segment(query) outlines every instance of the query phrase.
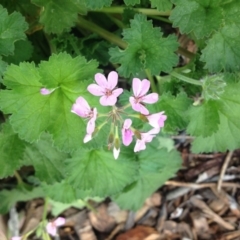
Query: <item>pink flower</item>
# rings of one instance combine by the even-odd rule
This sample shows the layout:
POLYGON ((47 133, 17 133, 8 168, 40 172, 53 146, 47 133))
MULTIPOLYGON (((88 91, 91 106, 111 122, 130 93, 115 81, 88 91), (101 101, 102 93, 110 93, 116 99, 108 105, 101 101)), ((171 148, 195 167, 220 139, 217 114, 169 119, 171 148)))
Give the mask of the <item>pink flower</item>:
POLYGON ((87 89, 92 94, 96 96, 101 96, 100 100, 100 104, 104 106, 111 106, 115 105, 117 101, 117 97, 123 92, 123 89, 121 88, 116 88, 116 86, 118 82, 118 76, 117 72, 113 71, 111 72, 110 72, 107 80, 106 78, 103 74, 99 73, 98 72, 95 76, 95 82, 96 80, 97 84, 90 84, 87 89))
POLYGON ((89 119, 87 126, 86 132, 87 132, 86 136, 84 138, 84 143, 88 142, 89 141, 92 139, 92 133, 94 132, 95 128, 95 123, 97 116, 97 109, 95 108, 91 109, 87 101, 82 97, 78 97, 75 104, 73 104, 71 111, 72 112, 83 118, 85 118, 89 119))
POLYGON ((48 95, 52 93, 55 89, 50 89, 50 90, 46 88, 41 88, 40 91, 41 94, 44 95, 48 95))
POLYGON ((141 80, 137 78, 133 78, 133 83, 132 85, 134 96, 130 97, 129 100, 134 110, 141 113, 145 115, 148 115, 149 113, 148 109, 144 106, 144 103, 152 104, 158 101, 158 95, 157 93, 153 93, 146 95, 150 87, 150 81, 146 80, 148 79, 141 80))
POLYGON ((141 133, 141 139, 137 139, 136 144, 134 148, 134 152, 138 152, 142 150, 145 150, 146 148, 146 143, 151 142, 156 135, 157 134, 159 133, 160 129, 161 128, 154 128, 149 131, 145 133, 141 133))
POLYGON ((150 125, 155 128, 162 128, 164 125, 164 123, 167 118, 167 117, 168 116, 164 115, 164 111, 157 113, 146 116, 146 117, 148 120, 150 125))
POLYGON ((134 134, 130 128, 132 123, 132 120, 130 119, 125 119, 122 130, 122 139, 123 143, 125 146, 129 146, 131 143, 133 139, 133 136, 134 134))
POLYGON ((54 236, 56 236, 57 232, 57 227, 59 227, 65 224, 66 221, 65 218, 59 217, 57 219, 53 221, 48 223, 46 227, 47 232, 51 235, 54 236))
POLYGON ((15 236, 16 237, 12 237, 11 240, 21 240, 21 237, 15 236))

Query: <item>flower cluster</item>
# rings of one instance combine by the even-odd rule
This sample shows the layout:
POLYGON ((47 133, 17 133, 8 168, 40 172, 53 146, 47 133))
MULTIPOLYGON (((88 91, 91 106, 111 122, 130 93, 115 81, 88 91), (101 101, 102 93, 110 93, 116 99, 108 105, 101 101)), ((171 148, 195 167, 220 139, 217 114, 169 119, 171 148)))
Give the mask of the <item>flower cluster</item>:
MULTIPOLYGON (((118 158, 120 151, 120 142, 118 132, 119 127, 121 127, 122 143, 126 146, 130 145, 135 135, 136 139, 136 143, 134 149, 134 153, 146 149, 146 143, 151 142, 154 137, 159 133, 161 128, 164 126, 164 122, 167 118, 163 111, 158 113, 150 114, 148 109, 146 108, 146 104, 152 104, 158 102, 158 93, 153 93, 147 94, 150 88, 150 83, 147 79, 141 80, 137 78, 133 78, 132 88, 133 90, 133 94, 129 99, 129 105, 122 107, 117 107, 116 104, 118 96, 123 93, 123 89, 117 87, 118 79, 118 74, 114 71, 109 73, 107 80, 103 74, 97 73, 95 77, 96 84, 90 84, 87 89, 93 96, 101 96, 99 101, 102 106, 112 106, 112 111, 107 116, 106 122, 110 120, 112 121, 111 126, 111 130, 108 139, 108 146, 109 148, 113 147, 113 154, 115 159, 118 158), (140 132, 132 126, 132 120, 129 118, 125 118, 129 115, 124 110, 128 108, 130 105, 133 110, 139 113, 137 117, 146 121, 154 128, 147 132, 140 132)), ((96 128, 95 124, 96 120, 99 116, 96 108, 91 108, 86 100, 81 95, 73 105, 71 111, 79 116, 88 120, 86 134, 83 141, 85 143, 91 140, 96 128)))
MULTIPOLYGON (((108 147, 113 149, 114 158, 117 159, 119 155, 121 142, 119 136, 119 128, 121 128, 121 137, 123 145, 128 146, 132 143, 134 136, 136 139, 136 143, 134 148, 134 152, 138 152, 146 149, 146 143, 151 142, 155 136, 159 133, 161 128, 162 128, 167 117, 164 113, 164 111, 152 114, 150 114, 146 106, 148 104, 153 104, 157 102, 159 97, 157 93, 152 93, 148 94, 150 87, 150 83, 147 79, 141 80, 137 78, 133 78, 132 86, 133 92, 132 96, 129 97, 129 103, 125 106, 120 107, 116 106, 117 98, 123 93, 123 89, 117 87, 118 81, 118 76, 117 72, 113 71, 109 73, 107 80, 103 74, 99 73, 95 74, 95 79, 96 83, 91 84, 86 88, 92 95, 100 97, 99 101, 102 106, 112 106, 112 110, 107 114, 99 114, 96 107, 90 107, 89 103, 81 96, 79 96, 70 111, 89 121, 87 123, 86 134, 82 142, 86 143, 90 141, 96 133, 96 132, 100 130, 103 125, 111 121, 111 129, 108 138, 108 147), (134 117, 149 123, 150 126, 154 128, 147 132, 141 132, 132 126, 132 119, 128 117, 134 117), (96 119, 104 116, 106 117, 106 121, 101 125, 96 127, 96 119), (129 114, 126 110, 130 107, 139 114, 129 114)), ((43 95, 51 94, 56 89, 50 89, 42 88, 39 92, 43 95)))

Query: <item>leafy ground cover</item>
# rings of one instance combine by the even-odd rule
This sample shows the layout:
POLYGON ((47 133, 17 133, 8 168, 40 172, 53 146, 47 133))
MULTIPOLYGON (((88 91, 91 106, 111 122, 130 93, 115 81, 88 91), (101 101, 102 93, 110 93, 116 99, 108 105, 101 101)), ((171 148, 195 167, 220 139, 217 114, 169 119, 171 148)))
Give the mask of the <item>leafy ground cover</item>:
MULTIPOLYGON (((194 154, 218 153, 223 157, 226 151, 232 154, 240 146, 239 44, 239 21, 240 3, 236 0, 216 0, 212 1, 188 0, 154 0, 96 1, 88 0, 56 1, 32 0, 8 1, 2 0, 0 7, 0 109, 1 113, 0 134, 0 179, 1 214, 9 213, 17 221, 16 206, 21 210, 21 203, 39 199, 42 212, 37 225, 27 228, 14 226, 7 235, 15 240, 36 236, 43 239, 50 239, 50 235, 57 238, 57 227, 66 226, 72 231, 73 226, 58 216, 66 207, 73 206, 77 208, 88 207, 94 215, 95 207, 88 201, 101 202, 107 199, 124 211, 136 212, 146 205, 146 199, 163 185, 185 184, 167 181, 178 174, 177 182, 194 180, 196 185, 187 185, 190 189, 198 186, 199 181, 198 177, 187 179, 180 174, 182 166, 191 167, 182 162, 183 151, 178 151, 176 147, 178 139, 192 139, 187 150, 194 154), (54 206, 51 213, 48 209, 49 205, 54 206), (61 211, 55 208, 62 206, 61 211)), ((205 218, 215 222, 230 231, 238 230, 234 221, 216 218, 215 210, 206 210, 204 201, 209 198, 200 191, 200 197, 192 196, 184 192, 187 202, 178 197, 178 203, 171 202, 179 212, 186 206, 196 206, 200 204, 204 210, 205 218)), ((217 193, 226 191, 225 198, 226 209, 232 211, 232 206, 226 199, 235 199, 235 208, 238 209, 237 197, 238 192, 221 187, 226 169, 229 164, 230 154, 222 168, 217 187, 217 193)), ((197 228, 199 211, 184 215, 192 219, 192 225, 198 230, 186 237, 194 238, 202 232, 197 228)), ((218 230, 213 233, 209 233, 208 238, 217 235, 225 236, 224 230, 218 230)), ((210 183, 211 191, 220 198, 214 189, 216 184, 210 183)), ((212 230, 211 225, 203 223, 204 229, 212 230)), ((169 206, 165 221, 169 216, 173 207, 169 206)), ((236 189, 238 185, 231 184, 225 186, 236 189)), ((158 231, 162 231, 168 227, 158 226, 158 231)), ((89 217, 94 228, 100 231, 89 217)), ((163 212, 165 205, 159 203, 163 212)), ((234 239, 235 234, 226 239, 234 239)), ((237 160, 233 167, 238 168, 237 160)), ((206 158, 206 164, 211 161, 206 158)))

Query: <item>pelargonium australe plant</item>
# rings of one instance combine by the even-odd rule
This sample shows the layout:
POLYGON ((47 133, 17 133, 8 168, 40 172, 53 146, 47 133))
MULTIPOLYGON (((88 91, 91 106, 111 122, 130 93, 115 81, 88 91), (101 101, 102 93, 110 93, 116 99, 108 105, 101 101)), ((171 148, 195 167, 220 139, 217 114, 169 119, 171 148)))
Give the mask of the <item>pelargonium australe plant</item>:
POLYGON ((121 128, 122 138, 122 143, 127 147, 132 141, 134 135, 136 139, 136 144, 134 150, 136 152, 146 149, 146 143, 151 141, 160 131, 160 129, 164 126, 164 122, 167 118, 163 111, 158 113, 150 114, 148 109, 146 108, 146 104, 152 104, 158 102, 158 93, 153 93, 147 94, 150 88, 150 83, 147 79, 141 80, 135 77, 132 84, 133 96, 129 96, 129 103, 124 106, 117 106, 117 99, 123 92, 123 88, 117 88, 118 80, 118 76, 117 72, 113 71, 108 74, 108 80, 102 73, 97 73, 95 76, 95 80, 97 84, 90 84, 87 88, 89 92, 95 96, 101 96, 99 101, 102 106, 112 106, 112 109, 106 114, 99 113, 95 107, 91 108, 86 100, 81 96, 77 98, 76 102, 73 106, 71 111, 79 116, 88 120, 86 131, 86 134, 83 141, 85 143, 91 140, 93 135, 102 129, 100 128, 105 124, 111 124, 111 129, 108 136, 108 148, 113 147, 113 154, 115 159, 118 158, 120 151, 119 128, 121 128), (133 127, 131 118, 138 118, 149 122, 149 123, 153 128, 147 132, 143 132, 133 127), (96 127, 95 122, 98 117, 104 117, 105 121, 101 125, 96 127), (128 108, 131 108, 138 113, 136 114, 128 113, 128 108))

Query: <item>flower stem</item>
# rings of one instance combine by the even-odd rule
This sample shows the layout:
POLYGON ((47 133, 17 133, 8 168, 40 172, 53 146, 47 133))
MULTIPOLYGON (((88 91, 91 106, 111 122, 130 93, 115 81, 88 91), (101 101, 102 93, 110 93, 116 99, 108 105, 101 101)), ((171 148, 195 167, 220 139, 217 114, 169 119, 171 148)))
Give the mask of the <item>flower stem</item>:
POLYGON ((146 73, 148 79, 149 79, 151 84, 151 88, 152 92, 156 92, 157 93, 158 92, 157 89, 156 85, 152 76, 149 69, 145 69, 145 73, 146 73))
MULTIPOLYGON (((162 12, 164 11, 159 11, 156 9, 139 8, 133 8, 134 11, 140 13, 147 15, 151 15, 164 16, 168 16, 170 15, 170 11, 162 12)), ((126 8, 124 7, 103 7, 105 8, 95 10, 91 10, 91 12, 95 12, 110 13, 115 13, 122 14, 126 8)))
POLYGON ((48 202, 48 198, 46 197, 45 199, 43 212, 42 219, 43 223, 45 221, 47 216, 48 202))
POLYGON ((115 44, 123 49, 124 49, 127 47, 127 43, 120 38, 114 34, 100 27, 94 23, 87 20, 79 16, 78 19, 77 25, 82 28, 89 30, 96 33, 108 41, 114 44, 115 44))
POLYGON ((176 78, 188 83, 200 86, 202 86, 202 83, 198 80, 197 80, 190 78, 187 77, 174 71, 170 73, 171 76, 176 77, 176 78))

